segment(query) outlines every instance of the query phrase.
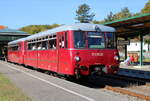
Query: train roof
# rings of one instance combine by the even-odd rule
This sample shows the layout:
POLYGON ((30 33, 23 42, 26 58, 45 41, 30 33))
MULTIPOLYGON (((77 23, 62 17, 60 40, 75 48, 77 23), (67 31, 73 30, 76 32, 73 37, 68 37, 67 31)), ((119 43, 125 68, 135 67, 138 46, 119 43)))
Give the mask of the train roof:
POLYGON ((23 41, 27 38, 22 38, 15 40, 8 43, 8 45, 15 44, 19 42, 23 41))
POLYGON ((51 29, 46 31, 40 32, 36 34, 29 36, 25 38, 20 39, 7 43, 10 44, 14 44, 19 42, 22 41, 30 40, 40 38, 48 35, 52 35, 56 33, 57 32, 65 31, 70 30, 80 31, 78 30, 83 31, 96 31, 98 30, 102 32, 115 32, 115 29, 112 27, 102 25, 98 24, 81 23, 74 23, 76 24, 68 25, 63 25, 56 28, 51 29))

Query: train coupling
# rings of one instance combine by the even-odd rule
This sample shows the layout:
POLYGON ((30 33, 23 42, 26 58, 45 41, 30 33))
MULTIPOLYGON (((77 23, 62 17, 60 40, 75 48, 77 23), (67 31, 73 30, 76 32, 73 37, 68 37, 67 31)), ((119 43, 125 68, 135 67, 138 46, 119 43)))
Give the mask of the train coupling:
POLYGON ((101 66, 95 66, 90 69, 91 75, 102 75, 102 69, 105 67, 101 66))

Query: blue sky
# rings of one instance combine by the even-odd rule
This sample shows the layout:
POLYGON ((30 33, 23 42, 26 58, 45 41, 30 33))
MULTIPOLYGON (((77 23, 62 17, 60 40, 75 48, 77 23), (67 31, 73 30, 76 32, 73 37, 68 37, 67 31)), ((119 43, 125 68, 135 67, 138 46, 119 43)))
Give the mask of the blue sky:
POLYGON ((84 3, 88 4, 91 8, 91 12, 93 12, 97 15, 93 18, 96 20, 101 20, 105 18, 110 11, 111 11, 114 13, 115 13, 121 10, 121 8, 128 7, 131 12, 134 13, 138 12, 143 8, 145 4, 148 0, 1 0, 0 3, 0 25, 4 25, 9 27, 10 28, 18 29, 24 26, 35 24, 37 25, 42 24, 55 24, 53 23, 62 24, 69 24, 77 22, 75 19, 76 15, 75 11, 77 10, 78 6, 84 3))

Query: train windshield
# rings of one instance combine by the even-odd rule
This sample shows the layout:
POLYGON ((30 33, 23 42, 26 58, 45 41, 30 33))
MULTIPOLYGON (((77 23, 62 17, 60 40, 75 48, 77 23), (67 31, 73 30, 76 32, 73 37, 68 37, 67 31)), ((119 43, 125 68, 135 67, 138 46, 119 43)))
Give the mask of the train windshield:
POLYGON ((77 48, 89 48, 96 49, 111 48, 115 48, 116 46, 114 33, 110 33, 94 32, 87 32, 79 31, 75 31, 74 34, 74 47, 77 48))
POLYGON ((74 32, 74 47, 77 48, 105 48, 104 33, 96 32, 87 32, 78 31, 74 32))
POLYGON ((88 48, 105 48, 104 34, 99 32, 87 32, 88 48))

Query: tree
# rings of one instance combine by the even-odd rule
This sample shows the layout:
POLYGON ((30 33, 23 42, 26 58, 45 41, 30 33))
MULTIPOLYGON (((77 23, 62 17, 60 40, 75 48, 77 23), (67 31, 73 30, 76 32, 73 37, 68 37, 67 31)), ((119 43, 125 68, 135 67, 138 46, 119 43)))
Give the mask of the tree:
MULTIPOLYGON (((141 13, 150 13, 150 0, 147 1, 149 2, 146 3, 144 7, 141 11, 141 13)), ((150 51, 150 35, 147 35, 147 38, 144 39, 144 42, 148 44, 148 51, 150 51)))
POLYGON ((77 17, 75 19, 82 23, 88 23, 92 21, 95 15, 96 14, 92 13, 90 15, 90 11, 91 7, 90 9, 89 5, 85 4, 81 4, 83 5, 80 5, 76 11, 76 15, 77 17))
POLYGON ((54 28, 59 26, 61 25, 55 24, 51 25, 31 25, 20 28, 20 30, 26 32, 30 34, 33 34, 43 31, 54 28))
POLYGON ((91 22, 94 24, 102 24, 106 22, 107 21, 103 20, 100 21, 95 20, 91 22))
POLYGON ((112 12, 109 13, 105 19, 104 17, 104 20, 99 21, 95 21, 92 23, 97 23, 102 24, 107 22, 116 20, 129 17, 133 16, 133 15, 126 6, 125 8, 121 9, 121 11, 117 13, 113 14, 112 12))
POLYGON ((145 5, 143 9, 142 8, 141 13, 150 13, 150 0, 148 0, 148 1, 145 5))
POLYGON ((126 6, 125 8, 121 9, 121 11, 115 14, 114 13, 114 18, 113 19, 115 20, 125 18, 133 16, 132 15, 132 14, 126 6))
POLYGON ((114 16, 112 12, 111 12, 106 16, 108 17, 104 19, 106 23, 107 22, 112 21, 114 20, 114 16))

